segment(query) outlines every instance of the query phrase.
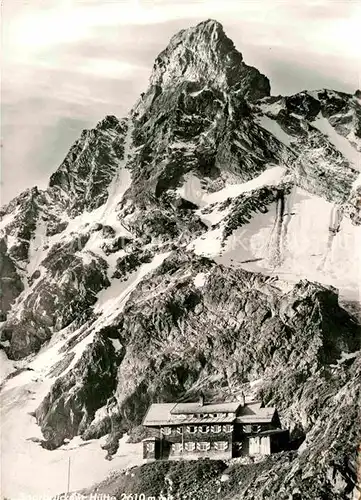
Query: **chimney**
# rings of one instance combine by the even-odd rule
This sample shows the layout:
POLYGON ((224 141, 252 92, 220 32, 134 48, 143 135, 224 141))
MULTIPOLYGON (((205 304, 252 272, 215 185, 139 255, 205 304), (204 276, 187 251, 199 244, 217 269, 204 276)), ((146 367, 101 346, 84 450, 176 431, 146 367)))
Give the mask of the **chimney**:
POLYGON ((243 391, 242 391, 240 395, 239 400, 241 404, 242 407, 246 406, 245 405, 245 395, 243 391))
POLYGON ((200 393, 199 398, 199 406, 204 406, 204 394, 202 393, 200 393))

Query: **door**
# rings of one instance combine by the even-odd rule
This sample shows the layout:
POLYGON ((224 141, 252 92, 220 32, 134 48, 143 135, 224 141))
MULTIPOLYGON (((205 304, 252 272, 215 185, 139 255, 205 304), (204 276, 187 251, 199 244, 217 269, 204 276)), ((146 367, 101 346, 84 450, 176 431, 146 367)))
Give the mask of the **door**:
POLYGON ((270 455, 270 437, 268 436, 264 437, 262 437, 261 442, 261 454, 264 455, 270 455))

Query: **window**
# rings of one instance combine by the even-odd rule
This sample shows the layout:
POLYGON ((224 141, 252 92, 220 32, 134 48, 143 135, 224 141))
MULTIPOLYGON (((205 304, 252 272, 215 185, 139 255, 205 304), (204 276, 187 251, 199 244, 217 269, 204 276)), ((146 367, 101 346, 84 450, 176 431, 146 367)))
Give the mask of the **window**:
POLYGON ((257 433, 261 431, 261 426, 259 425, 251 425, 251 432, 253 433, 257 433))
POLYGON ((211 432, 216 433, 220 433, 221 431, 221 425, 212 425, 211 428, 211 432))
POLYGON ((180 415, 175 415, 175 418, 178 420, 184 420, 186 417, 186 415, 182 414, 178 414, 180 415))
POLYGON ((194 442, 186 442, 184 446, 186 451, 194 451, 196 446, 194 442))
POLYGON ((207 425, 202 425, 200 429, 201 433, 208 433, 209 431, 209 426, 207 425))
POLYGON ((165 427, 161 428, 161 430, 162 434, 166 435, 170 435, 171 433, 171 427, 165 427))
POLYGON ((239 450, 237 451, 241 451, 242 450, 244 445, 243 446, 243 442, 238 442, 240 443, 236 443, 236 448, 239 450))
POLYGON ((188 426, 187 428, 188 432, 193 434, 196 433, 196 427, 194 426, 188 426))
POLYGON ((251 425, 247 424, 249 425, 244 425, 243 427, 243 431, 246 433, 251 433, 252 429, 251 431, 251 425))
POLYGON ((183 451, 183 447, 182 443, 176 443, 172 444, 172 452, 175 453, 181 453, 183 451))
POLYGON ((225 441, 221 441, 219 442, 215 442, 214 445, 216 450, 221 451, 226 451, 228 449, 229 443, 225 441))
POLYGON ((260 438, 256 437, 252 438, 250 438, 249 445, 249 454, 252 455, 256 455, 260 453, 260 438))
POLYGON ((197 449, 200 451, 206 451, 210 450, 210 443, 206 442, 201 442, 197 443, 197 449))
POLYGON ((217 412, 216 414, 215 412, 213 415, 214 418, 217 418, 218 416, 217 412))
POLYGON ((148 452, 154 452, 155 448, 155 446, 154 442, 148 442, 146 446, 148 452))
POLYGON ((231 433, 233 429, 233 426, 229 424, 225 425, 223 427, 224 432, 229 433, 231 433))

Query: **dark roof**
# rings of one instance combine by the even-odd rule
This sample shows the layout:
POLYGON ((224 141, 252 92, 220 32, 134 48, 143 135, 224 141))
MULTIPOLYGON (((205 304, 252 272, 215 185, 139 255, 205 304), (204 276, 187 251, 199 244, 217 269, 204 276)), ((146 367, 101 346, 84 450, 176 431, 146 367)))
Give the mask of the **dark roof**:
POLYGON ((289 430, 287 429, 270 429, 268 430, 262 431, 258 433, 257 432, 257 436, 264 436, 278 434, 289 433, 289 430))

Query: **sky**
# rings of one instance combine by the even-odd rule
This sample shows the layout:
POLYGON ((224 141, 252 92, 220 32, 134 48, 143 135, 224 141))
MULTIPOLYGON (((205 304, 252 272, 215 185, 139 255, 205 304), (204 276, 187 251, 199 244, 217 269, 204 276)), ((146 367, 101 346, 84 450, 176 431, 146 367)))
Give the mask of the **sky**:
POLYGON ((209 18, 218 20, 243 56, 246 63, 256 67, 270 79, 272 95, 291 94, 306 89, 331 88, 352 93, 360 86, 361 0, 202 0, 195 1, 163 0, 2 0, 1 101, 1 204, 5 203, 25 189, 36 185, 45 189, 50 175, 60 165, 68 150, 84 128, 91 128, 108 113, 120 117, 125 116, 140 95, 147 87, 154 59, 165 47, 174 33, 209 18))

